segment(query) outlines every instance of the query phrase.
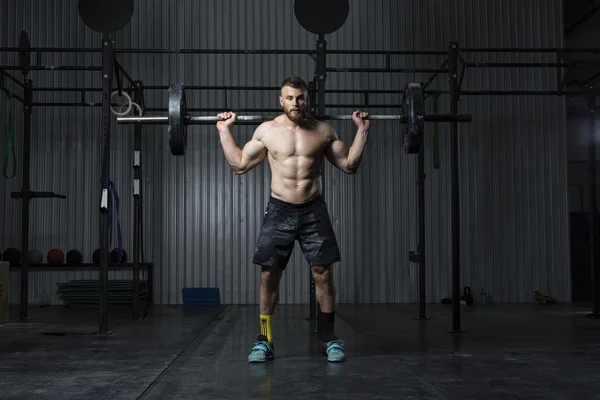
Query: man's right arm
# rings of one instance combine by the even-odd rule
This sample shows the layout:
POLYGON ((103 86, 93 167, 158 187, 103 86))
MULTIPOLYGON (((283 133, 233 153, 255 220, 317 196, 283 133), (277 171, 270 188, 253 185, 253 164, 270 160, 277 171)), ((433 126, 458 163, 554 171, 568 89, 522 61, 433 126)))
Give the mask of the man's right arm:
POLYGON ((225 157, 234 174, 239 175, 247 173, 263 162, 267 154, 267 151, 262 139, 265 124, 261 124, 255 131, 252 138, 246 144, 242 150, 238 147, 231 133, 231 126, 235 121, 235 114, 231 113, 218 114, 227 121, 221 121, 216 124, 219 131, 221 143, 225 157))

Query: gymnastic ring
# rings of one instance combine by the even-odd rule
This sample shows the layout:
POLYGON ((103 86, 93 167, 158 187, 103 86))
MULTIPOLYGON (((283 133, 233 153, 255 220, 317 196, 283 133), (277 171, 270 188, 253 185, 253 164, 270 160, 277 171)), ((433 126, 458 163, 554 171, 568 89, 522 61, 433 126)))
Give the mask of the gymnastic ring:
MULTIPOLYGON (((114 110, 111 105, 111 113, 112 113, 117 116, 124 116, 128 115, 131 110, 132 105, 132 101, 130 96, 124 91, 121 91, 121 96, 125 97, 127 100, 128 107, 126 111, 124 112, 118 112, 114 110)), ((119 91, 115 91, 111 93, 111 101, 113 100, 112 99, 115 95, 119 95, 119 91)))
MULTIPOLYGON (((139 105, 135 102, 132 101, 131 104, 132 108, 138 109, 137 110, 139 114, 138 116, 142 116, 143 115, 143 111, 139 105)), ((123 108, 126 104, 124 103, 125 104, 121 104, 119 108, 119 113, 121 113, 123 108)), ((135 117, 135 114, 134 115, 135 117)))

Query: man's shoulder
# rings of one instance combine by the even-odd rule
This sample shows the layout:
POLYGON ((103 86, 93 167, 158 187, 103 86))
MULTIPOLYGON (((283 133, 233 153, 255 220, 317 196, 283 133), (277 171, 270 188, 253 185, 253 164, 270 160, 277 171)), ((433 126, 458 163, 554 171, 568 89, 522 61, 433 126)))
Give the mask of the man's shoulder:
POLYGON ((321 120, 317 120, 316 123, 315 130, 327 136, 327 137, 334 136, 335 134, 335 130, 331 124, 325 121, 321 120))
POLYGON ((320 120, 311 115, 308 115, 304 126, 306 130, 314 132, 327 133, 332 131, 333 127, 328 123, 326 121, 320 120))
POLYGON ((276 128, 277 124, 274 120, 270 120, 261 123, 258 126, 255 130, 254 134, 254 138, 258 140, 260 140, 271 131, 276 128))

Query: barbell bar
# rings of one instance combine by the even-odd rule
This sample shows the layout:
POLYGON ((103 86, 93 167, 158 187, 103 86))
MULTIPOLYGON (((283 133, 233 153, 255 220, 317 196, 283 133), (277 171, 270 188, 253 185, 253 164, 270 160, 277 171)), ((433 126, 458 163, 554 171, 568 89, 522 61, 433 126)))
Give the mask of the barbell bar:
MULTIPOLYGON (((119 117, 117 121, 121 124, 137 124, 162 125, 168 124, 169 117, 154 116, 148 117, 119 117)), ((462 122, 471 122, 472 117, 469 115, 437 114, 423 115, 424 122, 449 122, 453 121, 462 122)), ((187 115, 184 119, 187 125, 199 125, 210 124, 224 120, 216 116, 191 116, 187 115)), ((264 122, 272 120, 277 116, 241 115, 236 116, 237 121, 250 122, 264 122)), ((368 115, 367 120, 396 120, 402 123, 406 123, 408 119, 407 115, 368 115)), ((321 120, 351 120, 353 115, 326 115, 314 118, 321 120)))
MULTIPOLYGON (((397 121, 406 125, 403 134, 403 146, 406 153, 411 154, 418 154, 421 148, 423 141, 424 122, 472 122, 472 114, 424 114, 424 103, 423 90, 420 83, 408 83, 405 87, 402 108, 403 113, 398 115, 368 115, 368 120, 386 120, 397 121)), ((124 124, 168 125, 169 142, 172 155, 184 155, 187 147, 187 125, 199 125, 215 123, 222 120, 219 116, 190 116, 187 112, 185 90, 183 82, 169 86, 169 116, 151 116, 117 117, 117 123, 124 124)), ((244 115, 238 115, 236 121, 245 122, 264 122, 273 120, 276 116, 244 115)), ((353 115, 327 115, 314 117, 319 120, 351 120, 353 115)))

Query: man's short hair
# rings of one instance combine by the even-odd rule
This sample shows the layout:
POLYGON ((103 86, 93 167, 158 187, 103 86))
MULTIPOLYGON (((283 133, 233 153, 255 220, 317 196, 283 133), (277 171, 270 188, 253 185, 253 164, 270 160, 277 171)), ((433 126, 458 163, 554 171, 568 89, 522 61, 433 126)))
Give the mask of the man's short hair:
POLYGON ((281 89, 285 86, 289 86, 296 89, 301 89, 308 93, 308 87, 305 81, 301 79, 301 78, 294 75, 291 75, 284 80, 281 85, 281 89))

